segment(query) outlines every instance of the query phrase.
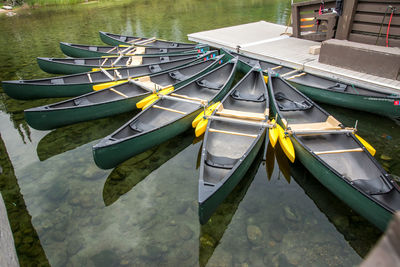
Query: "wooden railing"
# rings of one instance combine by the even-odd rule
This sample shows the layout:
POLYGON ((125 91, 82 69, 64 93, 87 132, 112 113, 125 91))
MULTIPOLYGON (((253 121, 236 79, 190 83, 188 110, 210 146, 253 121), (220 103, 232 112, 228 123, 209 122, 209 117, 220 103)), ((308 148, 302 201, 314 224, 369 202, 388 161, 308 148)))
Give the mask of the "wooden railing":
MULTIPOLYGON (((332 38, 335 34, 336 19, 337 15, 329 12, 321 15, 319 15, 319 10, 321 6, 321 2, 322 1, 318 0, 296 3, 292 5, 293 27, 293 36, 299 38, 304 38, 314 40, 321 41, 332 38), (319 21, 317 24, 317 20, 319 21)), ((324 0, 324 9, 334 8, 336 4, 336 0, 324 0)))
POLYGON ((387 36, 388 46, 393 47, 400 47, 400 0, 346 0, 344 8, 343 19, 339 19, 337 38, 363 43, 386 46, 386 38, 387 36), (389 30, 389 34, 387 31, 390 17, 392 17, 389 30), (392 16, 392 10, 394 11, 392 16))

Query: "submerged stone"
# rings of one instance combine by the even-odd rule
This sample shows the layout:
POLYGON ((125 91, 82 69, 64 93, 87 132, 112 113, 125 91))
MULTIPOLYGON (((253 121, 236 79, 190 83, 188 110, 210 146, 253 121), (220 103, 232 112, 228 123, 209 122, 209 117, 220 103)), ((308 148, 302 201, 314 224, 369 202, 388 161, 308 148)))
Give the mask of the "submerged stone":
POLYGON ((256 245, 260 244, 262 240, 262 235, 263 235, 261 230, 258 226, 254 225, 250 225, 248 226, 247 227, 247 234, 248 240, 252 243, 256 245))
POLYGON ((300 217, 288 206, 285 206, 284 209, 285 218, 291 221, 300 221, 300 217))
POLYGON ((189 240, 193 235, 194 234, 192 230, 186 225, 183 225, 179 227, 178 232, 179 237, 185 240, 189 240))

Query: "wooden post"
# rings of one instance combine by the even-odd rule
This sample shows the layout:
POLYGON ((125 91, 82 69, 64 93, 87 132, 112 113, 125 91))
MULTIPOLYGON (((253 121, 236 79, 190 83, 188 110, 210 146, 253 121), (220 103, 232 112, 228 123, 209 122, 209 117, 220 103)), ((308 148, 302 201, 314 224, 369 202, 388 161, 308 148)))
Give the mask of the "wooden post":
POLYGON ((358 0, 347 0, 343 2, 343 11, 342 16, 339 17, 339 19, 335 37, 336 39, 347 40, 351 31, 353 23, 354 16, 357 8, 358 2, 358 0))
POLYGON ((14 244, 14 240, 9 223, 7 213, 3 199, 0 193, 0 266, 17 267, 19 266, 19 264, 14 244))
POLYGON ((293 4, 292 7, 292 17, 293 21, 292 25, 293 37, 299 38, 300 36, 300 13, 299 8, 297 5, 293 4))

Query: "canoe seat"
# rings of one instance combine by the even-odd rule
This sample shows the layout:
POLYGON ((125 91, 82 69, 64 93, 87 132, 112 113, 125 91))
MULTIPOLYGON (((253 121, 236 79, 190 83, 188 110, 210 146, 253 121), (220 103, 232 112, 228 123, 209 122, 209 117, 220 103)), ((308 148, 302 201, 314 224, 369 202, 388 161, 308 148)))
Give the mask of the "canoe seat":
POLYGON ((180 81, 182 81, 188 79, 188 76, 182 74, 181 72, 177 71, 172 71, 174 72, 169 72, 169 76, 174 79, 180 81))
POLYGON ((162 70, 158 64, 153 64, 155 65, 150 65, 149 68, 149 70, 153 73, 157 72, 162 71, 162 70))
POLYGON ((387 183, 385 179, 380 177, 378 177, 374 179, 360 179, 354 180, 352 181, 354 185, 355 185, 363 191, 364 191, 369 194, 383 194, 389 192, 392 188, 392 186, 388 184, 387 183))
POLYGON ((313 104, 306 100, 299 102, 294 101, 288 98, 285 94, 281 92, 277 92, 274 96, 277 102, 278 108, 282 111, 300 111, 307 110, 313 107, 313 104))
POLYGON ((160 48, 158 52, 158 53, 163 54, 167 53, 169 51, 165 48, 160 48))
POLYGON ((345 92, 347 89, 347 85, 345 84, 339 83, 337 83, 334 85, 326 88, 334 91, 345 92))
POLYGON ((262 121, 266 119, 266 115, 262 113, 248 112, 239 111, 235 110, 226 109, 222 107, 222 109, 220 109, 215 113, 218 115, 225 117, 231 117, 235 118, 248 119, 253 120, 262 121))
POLYGON ((196 81, 196 84, 202 87, 204 87, 215 90, 220 90, 223 85, 224 84, 219 84, 215 82, 211 82, 204 79, 202 80, 200 80, 196 81))
POLYGON ((120 38, 120 41, 125 42, 127 38, 126 36, 120 36, 119 40, 120 38))
POLYGON ((167 56, 163 56, 161 57, 160 58, 160 62, 169 62, 170 60, 171 59, 167 56))
POLYGON ((74 64, 82 65, 85 64, 85 60, 83 59, 74 59, 74 64))
POLYGON ((180 46, 176 43, 172 43, 171 42, 170 47, 177 47, 180 46))
POLYGON ((243 101, 260 102, 265 102, 265 95, 263 94, 257 96, 250 94, 248 94, 244 92, 239 92, 238 90, 234 90, 230 96, 234 99, 237 100, 243 101))
POLYGON ((74 99, 73 101, 76 107, 77 106, 88 105, 92 103, 85 97, 81 97, 81 98, 74 99))
POLYGON ((129 125, 130 128, 134 131, 140 133, 149 129, 145 123, 143 123, 140 121, 134 120, 136 121, 131 122, 129 125))
POLYGON ((206 165, 217 168, 228 169, 232 169, 236 163, 239 159, 237 158, 232 158, 226 157, 216 156, 212 154, 207 151, 206 154, 205 161, 206 165))
POLYGON ((56 79, 51 79, 51 84, 58 84, 59 85, 64 84, 64 79, 63 78, 60 78, 56 79))
MULTIPOLYGON (((131 56, 128 60, 126 64, 126 66, 137 66, 142 64, 142 62, 143 58, 140 56, 131 56)), ((116 62, 112 63, 115 64, 115 63, 116 62)))
POLYGON ((338 130, 342 129, 342 124, 338 121, 332 116, 328 116, 327 120, 325 122, 307 123, 293 124, 289 124, 290 129, 296 131, 300 131, 311 130, 309 131, 316 130, 338 130))
POLYGON ((89 51, 96 51, 99 49, 95 46, 89 46, 89 51))

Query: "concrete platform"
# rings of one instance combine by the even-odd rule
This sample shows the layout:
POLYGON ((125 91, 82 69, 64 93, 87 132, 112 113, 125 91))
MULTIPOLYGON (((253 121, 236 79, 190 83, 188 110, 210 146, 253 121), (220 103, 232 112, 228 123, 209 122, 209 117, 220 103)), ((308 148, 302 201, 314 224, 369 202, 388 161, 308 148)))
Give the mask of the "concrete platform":
POLYGON ((217 48, 225 48, 236 51, 238 48, 241 53, 270 62, 294 68, 300 68, 309 73, 324 77, 336 79, 343 82, 351 83, 380 91, 396 93, 400 93, 400 81, 380 77, 320 63, 318 61, 318 55, 309 54, 309 47, 317 45, 321 45, 321 43, 307 40, 290 37, 286 34, 292 32, 292 28, 281 25, 260 21, 252 23, 189 34, 188 39, 195 42, 205 43, 217 48))

